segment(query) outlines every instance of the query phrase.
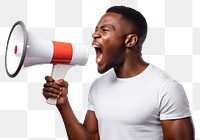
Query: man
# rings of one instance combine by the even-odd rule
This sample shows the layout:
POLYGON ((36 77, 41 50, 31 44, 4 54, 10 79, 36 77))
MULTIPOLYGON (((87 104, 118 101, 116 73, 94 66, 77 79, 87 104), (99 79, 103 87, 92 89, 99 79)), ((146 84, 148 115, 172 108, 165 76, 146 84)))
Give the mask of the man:
POLYGON ((98 66, 98 72, 102 74, 106 72, 103 76, 95 80, 91 87, 89 95, 89 106, 86 114, 84 123, 80 124, 74 115, 67 96, 68 92, 68 83, 63 80, 53 81, 55 80, 48 76, 45 78, 47 82, 44 85, 43 93, 46 99, 50 97, 58 98, 56 105, 63 119, 69 139, 72 140, 152 140, 194 140, 194 130, 187 98, 183 88, 180 84, 171 78, 163 71, 151 64, 144 62, 141 55, 142 45, 146 37, 147 31, 147 24, 145 19, 142 14, 135 10, 124 6, 116 6, 108 9, 97 24, 95 31, 92 36, 93 40, 92 44, 96 51, 96 62, 98 66))

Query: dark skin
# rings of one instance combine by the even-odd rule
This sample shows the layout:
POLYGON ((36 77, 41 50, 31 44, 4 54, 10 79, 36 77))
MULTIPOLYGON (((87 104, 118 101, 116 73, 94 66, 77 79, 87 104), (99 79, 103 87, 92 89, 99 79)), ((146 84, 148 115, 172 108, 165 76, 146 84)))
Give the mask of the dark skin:
MULTIPOLYGON (((112 68, 114 68, 117 77, 122 78, 127 78, 135 76, 142 72, 148 65, 148 63, 144 62, 141 56, 140 47, 142 47, 137 44, 143 44, 139 40, 136 34, 130 33, 133 29, 128 22, 122 19, 120 14, 112 13, 106 13, 100 20, 97 25, 95 31, 92 35, 93 39, 93 45, 97 45, 100 49, 96 49, 96 51, 99 51, 99 55, 97 52, 97 58, 102 53, 102 59, 97 62, 98 68, 99 73, 103 73, 112 68), (128 30, 122 30, 122 22, 125 27, 131 29, 128 30)), ((62 80, 55 81, 51 76, 45 77, 46 82, 44 85, 43 94, 46 99, 50 98, 57 98, 57 107, 63 119, 65 125, 66 131, 70 140, 100 140, 99 136, 97 119, 94 111, 88 110, 85 117, 84 123, 82 124, 79 123, 75 116, 68 100, 68 84, 66 81, 62 80)), ((179 119, 175 120, 167 120, 161 121, 163 131, 165 140, 194 140, 194 129, 192 120, 189 116, 188 118, 179 119)))

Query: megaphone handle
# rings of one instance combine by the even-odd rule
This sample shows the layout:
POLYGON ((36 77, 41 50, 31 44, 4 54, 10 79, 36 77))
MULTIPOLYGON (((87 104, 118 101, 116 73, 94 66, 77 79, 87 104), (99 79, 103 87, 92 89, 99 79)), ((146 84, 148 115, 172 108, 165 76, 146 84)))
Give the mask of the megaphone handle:
MULTIPOLYGON (((54 80, 64 79, 65 76, 67 72, 73 65, 59 64, 54 64, 53 66, 51 75, 54 80)), ((48 98, 47 101, 47 103, 52 105, 56 105, 57 101, 57 98, 48 98)))

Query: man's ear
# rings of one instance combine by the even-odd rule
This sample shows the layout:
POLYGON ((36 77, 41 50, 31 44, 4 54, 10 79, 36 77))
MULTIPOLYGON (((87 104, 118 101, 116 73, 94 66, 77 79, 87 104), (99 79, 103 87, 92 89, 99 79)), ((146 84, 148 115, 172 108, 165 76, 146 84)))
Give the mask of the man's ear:
POLYGON ((131 34, 127 35, 127 36, 125 40, 125 46, 129 48, 134 46, 138 41, 138 36, 135 34, 131 34))

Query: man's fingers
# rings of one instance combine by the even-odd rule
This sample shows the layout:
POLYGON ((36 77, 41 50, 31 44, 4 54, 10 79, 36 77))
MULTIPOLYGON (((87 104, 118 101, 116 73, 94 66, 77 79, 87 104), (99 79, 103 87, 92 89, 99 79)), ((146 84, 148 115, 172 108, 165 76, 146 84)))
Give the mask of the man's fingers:
POLYGON ((60 87, 61 86, 54 82, 48 82, 44 84, 43 87, 46 88, 54 88, 58 90, 62 90, 62 88, 60 87))
POLYGON ((48 82, 54 82, 54 79, 50 76, 45 76, 45 80, 48 82))
POLYGON ((44 85, 43 92, 50 92, 54 94, 60 95, 62 92, 62 88, 60 87, 56 88, 53 86, 46 86, 50 84, 48 83, 47 83, 44 85))
POLYGON ((52 92, 43 92, 43 94, 46 99, 51 98, 58 98, 59 96, 59 95, 51 93, 52 92))
POLYGON ((57 84, 63 87, 68 87, 68 82, 64 81, 66 80, 61 79, 54 82, 58 83, 57 84))

